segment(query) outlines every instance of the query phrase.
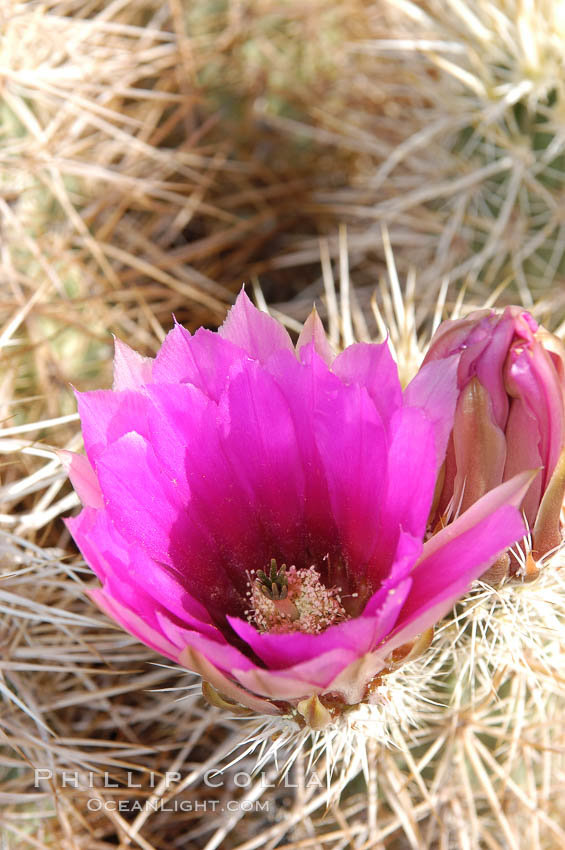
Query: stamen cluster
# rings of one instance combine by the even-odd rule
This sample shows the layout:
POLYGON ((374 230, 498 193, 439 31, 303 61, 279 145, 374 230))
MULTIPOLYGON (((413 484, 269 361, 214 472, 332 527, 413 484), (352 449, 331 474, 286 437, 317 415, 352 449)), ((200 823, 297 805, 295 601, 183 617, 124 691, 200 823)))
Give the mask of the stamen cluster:
MULTIPOLYGON (((299 569, 294 566, 286 569, 284 564, 278 574, 274 587, 281 587, 280 596, 270 595, 265 586, 266 575, 263 571, 258 571, 255 580, 251 582, 250 596, 252 608, 248 613, 248 620, 256 626, 260 632, 281 633, 295 631, 313 634, 318 634, 330 627, 349 618, 343 606, 339 587, 325 587, 315 566, 299 569), (280 578, 283 569, 284 581, 280 578)), ((273 576, 273 564, 277 563, 272 561, 270 576, 273 576)))

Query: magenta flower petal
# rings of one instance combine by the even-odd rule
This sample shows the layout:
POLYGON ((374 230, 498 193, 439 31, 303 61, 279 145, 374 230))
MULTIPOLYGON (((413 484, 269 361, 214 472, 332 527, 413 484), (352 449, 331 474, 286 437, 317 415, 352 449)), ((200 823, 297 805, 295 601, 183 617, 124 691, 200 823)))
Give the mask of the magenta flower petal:
POLYGON ((138 390, 152 381, 152 370, 153 362, 151 358, 141 356, 125 343, 115 338, 114 373, 114 380, 113 387, 114 391, 129 390, 138 390))
POLYGON ((397 368, 391 355, 387 342, 377 344, 357 343, 350 346, 336 358, 332 366, 332 371, 346 384, 354 383, 366 389, 384 423, 388 425, 394 413, 403 403, 401 386, 399 381, 397 368))
POLYGON ((258 694, 269 695, 272 699, 296 701, 329 690, 340 672, 353 664, 357 654, 352 651, 339 648, 285 670, 262 669, 258 667, 247 670, 234 669, 233 673, 240 684, 258 694))
POLYGON ((293 351, 294 347, 288 333, 282 325, 267 314, 256 309, 242 289, 234 305, 230 310, 224 323, 219 330, 220 337, 229 341, 245 351, 249 356, 262 362, 266 361, 272 354, 281 349, 293 351))
POLYGON ((488 345, 483 356, 476 359, 472 368, 480 382, 487 390, 492 404, 494 421, 503 428, 508 414, 508 399, 504 384, 503 369, 515 329, 512 321, 498 321, 498 317, 490 317, 484 331, 488 339, 488 345), (494 330, 490 329, 494 323, 494 330))
MULTIPOLYGON (((151 557, 172 565, 174 561, 173 550, 181 548, 189 542, 194 546, 195 540, 190 538, 188 527, 190 521, 183 516, 189 492, 179 492, 178 483, 161 466, 150 443, 136 432, 129 432, 110 445, 102 454, 97 465, 97 472, 109 515, 122 535, 129 539, 136 539, 151 557), (181 524, 181 539, 178 543, 173 539, 178 538, 177 523, 181 524)), ((208 535, 203 532, 201 545, 209 545, 208 535)))
POLYGON ((382 565, 389 565, 392 561, 401 530, 421 539, 425 532, 437 475, 435 436, 433 424, 422 410, 414 407, 405 407, 395 413, 392 422, 392 439, 388 450, 386 484, 381 507, 381 531, 377 541, 382 565), (402 520, 400 529, 397 521, 400 516, 402 520))
POLYGON ((103 508, 103 499, 98 480, 92 467, 87 457, 65 450, 59 450, 57 453, 66 472, 70 479, 72 484, 82 503, 86 507, 103 508))
MULTIPOLYGON (((63 521, 74 538, 88 563, 103 584, 111 570, 108 565, 103 549, 110 545, 114 548, 113 544, 109 544, 109 535, 105 527, 104 548, 96 545, 95 538, 91 533, 97 521, 106 526, 108 521, 105 512, 85 508, 78 516, 67 518, 63 521)), ((115 547, 115 558, 120 562, 120 547, 115 547)))
POLYGON ((249 623, 238 618, 228 617, 230 624, 236 633, 271 670, 287 669, 291 673, 294 666, 335 650, 355 651, 356 640, 371 645, 376 625, 370 618, 360 618, 333 626, 320 634, 307 634, 299 632, 276 634, 266 632, 261 633, 249 623))
POLYGON ((211 621, 209 612, 192 596, 188 593, 181 578, 175 575, 163 565, 152 561, 140 547, 133 547, 122 538, 103 511, 84 510, 79 517, 67 520, 67 526, 80 545, 84 554, 109 593, 122 604, 135 607, 137 613, 143 616, 145 620, 158 630, 158 613, 176 618, 178 622, 199 630, 212 639, 223 640, 222 634, 211 621))
MULTIPOLYGON (((423 559, 430 557, 432 553, 446 545, 451 540, 471 529, 505 505, 509 505, 516 508, 520 505, 535 475, 535 471, 524 471, 489 492, 455 520, 425 542, 423 552, 423 559)), ((523 535, 523 521, 518 510, 516 515, 521 526, 521 533, 515 536, 514 540, 520 539, 523 535)))
POLYGON ((296 351, 298 355, 305 346, 312 344, 317 355, 329 366, 335 358, 335 354, 326 337, 322 323, 315 309, 313 310, 308 317, 300 334, 296 344, 296 351))
POLYGON ((375 574, 371 570, 369 574, 372 580, 372 586, 380 587, 368 600, 362 612, 363 616, 372 616, 380 611, 388 597, 391 590, 395 591, 409 576, 422 554, 423 546, 422 539, 416 538, 404 531, 400 531, 393 562, 383 580, 382 575, 375 574))
POLYGON ((428 628, 445 615, 474 578, 478 578, 503 550, 524 533, 523 519, 515 506, 520 504, 532 478, 531 473, 522 473, 511 480, 496 488, 477 502, 453 523, 431 538, 424 546, 423 555, 411 575, 413 588, 400 613, 397 626, 386 643, 391 651, 428 628))
POLYGON ((91 464, 95 468, 101 453, 111 444, 132 430, 144 436, 148 433, 146 420, 148 404, 145 393, 129 391, 115 392, 102 390, 76 394, 79 413, 81 418, 83 438, 86 452, 91 464))
POLYGON ((218 556, 214 541, 208 529, 204 528, 188 509, 188 494, 181 493, 175 481, 165 474, 148 442, 135 433, 130 433, 121 438, 105 452, 98 465, 98 476, 107 506, 108 516, 124 539, 133 540, 152 558, 185 577, 187 588, 194 597, 203 603, 214 618, 222 618, 223 605, 227 603, 234 610, 241 611, 245 603, 218 556))
POLYGON ((442 462, 445 455, 448 440, 452 427, 458 393, 457 388, 458 357, 453 355, 438 362, 425 363, 406 388, 404 395, 404 402, 406 406, 419 408, 423 409, 434 425, 438 465, 442 462))
POLYGON ((444 322, 435 334, 423 364, 443 359, 459 354, 458 380, 461 388, 473 377, 478 377, 482 384, 487 387, 493 401, 494 420, 502 428, 507 415, 508 405, 502 377, 502 369, 514 331, 514 321, 499 321, 499 317, 491 310, 479 310, 462 319, 452 322, 444 322))
POLYGON ((153 379, 156 384, 168 384, 181 383, 192 384, 216 402, 224 391, 229 374, 234 372, 237 364, 248 358, 248 353, 217 334, 204 329, 199 329, 193 337, 181 325, 176 325, 169 333, 155 359, 153 367, 153 379))
POLYGON ((198 388, 190 384, 173 385, 165 382, 147 386, 146 424, 144 430, 149 444, 153 447, 159 462, 170 478, 175 479, 183 494, 183 498, 187 498, 192 489, 189 484, 190 472, 194 463, 198 463, 206 444, 202 445, 202 440, 206 435, 207 443, 211 443, 216 454, 219 437, 219 428, 216 422, 217 412, 217 405, 198 388))
POLYGON ((410 619, 413 611, 425 610, 431 601, 438 602, 445 598, 451 601, 462 593, 472 580, 480 576, 481 572, 503 551, 524 532, 523 520, 517 510, 508 505, 504 505, 470 529, 462 532, 443 546, 429 555, 425 555, 412 573, 413 592, 402 613, 403 620, 410 619), (476 538, 481 538, 482 545, 477 545, 476 538))
POLYGON ((161 632, 153 628, 142 616, 138 616, 131 608, 123 605, 103 588, 96 588, 88 591, 89 595, 108 616, 141 641, 155 650, 173 660, 178 658, 178 650, 161 632))
POLYGON ((365 567, 376 547, 380 528, 380 507, 375 497, 386 490, 387 445, 384 425, 366 389, 356 384, 337 387, 335 391, 318 399, 314 427, 315 440, 328 484, 333 516, 344 549, 350 564, 365 567))
POLYGON ((320 557, 326 554, 334 555, 339 551, 337 529, 332 513, 327 479, 315 438, 315 425, 319 400, 338 392, 342 386, 309 344, 302 347, 301 358, 305 361, 300 363, 292 353, 281 351, 270 358, 267 368, 287 402, 294 424, 303 469, 305 470, 304 501, 305 544, 308 549, 317 552, 320 557))
POLYGON ((389 643, 390 650, 404 643, 431 626, 447 613, 454 603, 464 592, 473 580, 479 577, 502 552, 524 532, 523 522, 518 511, 506 504, 468 530, 463 532, 429 555, 424 557, 412 573, 412 591, 399 615, 397 630, 392 633, 389 643))
POLYGON ((233 467, 223 448, 223 432, 229 425, 229 411, 220 412, 216 404, 193 385, 173 385, 164 383, 149 386, 147 392, 150 403, 147 415, 147 428, 151 445, 157 450, 159 463, 189 496, 191 514, 198 523, 207 528, 217 547, 217 551, 225 553, 224 562, 229 559, 231 580, 244 592, 246 580, 245 572, 256 558, 261 564, 270 554, 269 542, 255 501, 249 498, 248 482, 239 480, 234 473, 233 467))
POLYGON ((220 439, 222 451, 229 461, 234 479, 239 485, 247 503, 258 517, 270 547, 271 556, 297 559, 304 535, 305 477, 294 421, 286 400, 271 377, 255 363, 250 361, 231 380, 219 410, 226 416, 220 439), (285 541, 286 555, 280 551, 279 543, 285 541))

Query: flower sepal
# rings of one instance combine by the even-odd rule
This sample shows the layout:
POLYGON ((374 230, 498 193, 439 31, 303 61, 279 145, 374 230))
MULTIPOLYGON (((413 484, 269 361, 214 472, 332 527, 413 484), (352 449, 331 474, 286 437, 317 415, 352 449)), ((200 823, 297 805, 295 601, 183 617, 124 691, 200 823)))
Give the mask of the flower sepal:
POLYGON ((563 448, 558 461, 542 499, 538 512, 532 535, 533 551, 533 556, 536 561, 548 552, 558 547, 563 538, 561 520, 565 496, 565 448, 563 448))
POLYGON ((252 709, 229 700, 225 697, 212 685, 205 680, 202 680, 202 695, 206 701, 212 706, 226 710, 233 714, 240 716, 246 716, 254 714, 252 709))
POLYGON ((306 725, 315 731, 320 731, 326 729, 332 724, 334 717, 331 711, 325 706, 317 695, 313 695, 307 699, 300 701, 296 707, 297 713, 303 717, 306 725))
POLYGON ((415 637, 411 640, 394 649, 386 663, 388 672, 395 670, 407 663, 415 660, 421 656, 430 646, 432 642, 434 634, 434 627, 432 626, 415 637))

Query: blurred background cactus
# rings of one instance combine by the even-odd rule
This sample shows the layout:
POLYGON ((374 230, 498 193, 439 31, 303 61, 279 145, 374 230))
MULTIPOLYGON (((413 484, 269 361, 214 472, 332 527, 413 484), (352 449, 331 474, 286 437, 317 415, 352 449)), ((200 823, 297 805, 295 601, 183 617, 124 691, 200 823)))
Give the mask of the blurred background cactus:
POLYGON ((337 83, 341 96, 311 108, 320 128, 333 129, 341 111, 341 131, 360 152, 347 181, 330 193, 328 186, 316 196, 323 207, 356 223, 357 236, 350 240, 353 261, 363 265, 378 245, 378 221, 387 221, 399 267, 417 266, 420 288, 435 286, 440 279, 466 286, 483 300, 504 289, 506 300, 520 300, 529 307, 542 305, 562 322, 565 314, 565 223, 563 215, 565 168, 565 62, 563 44, 565 33, 565 5, 559 0, 510 0, 503 2, 458 0, 415 2, 408 0, 384 0, 367 9, 367 33, 349 46, 349 63, 337 83))
MULTIPOLYGON (((376 0, 280 0, 127 1, 9 0, 0 7, 0 358, 0 602, 3 612, 0 661, 1 791, 7 795, 0 823, 6 847, 141 848, 365 847, 381 850, 548 848, 565 846, 561 790, 565 779, 563 626, 565 595, 560 552, 546 558, 536 582, 476 587, 439 629, 428 655, 393 674, 380 716, 357 717, 344 793, 308 783, 308 757, 296 759, 287 784, 276 785, 273 761, 265 761, 266 783, 239 789, 233 782, 234 770, 251 770, 272 736, 201 703, 193 678, 150 664, 160 659, 111 625, 84 595, 82 582, 89 582, 59 518, 77 505, 53 448, 80 448, 71 382, 80 389, 111 385, 111 331, 145 354, 153 354, 175 317, 190 328, 217 326, 242 283, 297 332, 315 300, 335 344, 375 338, 388 328, 404 382, 415 372, 438 320, 487 304, 523 303, 558 336, 565 334, 565 4, 559 0, 376 0), (123 782, 133 769, 140 799, 249 800, 270 803, 264 810, 119 813, 111 809, 87 810, 90 792, 53 782, 34 788, 33 769, 109 771, 123 782), (207 768, 232 759, 227 753, 247 736, 259 749, 245 755, 217 792, 202 781, 207 768), (160 782, 166 769, 182 772, 184 780, 169 790, 160 782)), ((324 787, 324 755, 317 768, 324 787)), ((114 793, 99 787, 101 801, 114 793)))

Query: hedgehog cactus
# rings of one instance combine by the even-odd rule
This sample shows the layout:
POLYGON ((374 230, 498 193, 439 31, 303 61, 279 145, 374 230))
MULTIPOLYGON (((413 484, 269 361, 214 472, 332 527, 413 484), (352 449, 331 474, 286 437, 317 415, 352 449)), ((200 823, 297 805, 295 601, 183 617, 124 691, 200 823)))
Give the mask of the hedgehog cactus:
MULTIPOLYGON (((560 573, 564 378, 560 345, 520 308, 482 312, 439 326, 414 382, 402 393, 386 345, 355 345, 334 357, 317 317, 310 317, 295 349, 279 324, 257 312, 242 294, 219 335, 204 331, 192 337, 177 325, 153 362, 117 344, 115 390, 88 394, 79 399, 88 458, 66 455, 65 463, 86 507, 68 526, 104 585, 90 594, 107 613, 140 639, 202 675, 204 697, 221 711, 249 717, 239 768, 254 751, 257 770, 284 753, 283 773, 307 752, 307 772, 323 765, 331 785, 324 799, 338 798, 347 781, 363 770, 371 788, 377 769, 380 790, 375 797, 387 824, 397 819, 413 847, 483 846, 486 835, 504 847, 519 848, 522 833, 541 847, 563 833, 547 785, 563 766, 559 740, 563 730, 563 665, 560 639, 565 613, 565 587, 560 573), (321 496, 353 468, 333 465, 336 441, 363 422, 366 406, 344 419, 330 442, 321 440, 318 418, 329 403, 335 424, 341 396, 371 400, 371 422, 382 419, 383 471, 396 450, 403 475, 376 488, 359 526, 359 499, 368 488, 348 493, 345 502, 321 496), (380 587, 369 585, 361 549, 374 539, 382 541, 375 564, 381 569, 387 544, 394 554, 380 587), (169 543, 195 517, 210 527, 208 547, 169 543), (305 483, 296 437, 304 441, 311 488, 294 502, 279 498, 283 484, 305 483), (497 588, 483 581, 467 586, 500 550, 512 567, 497 575, 497 588), (244 431, 272 418, 275 400, 294 399, 293 407, 278 404, 277 429, 264 428, 254 456, 244 431), (215 482, 205 471, 231 458, 223 483, 197 515, 199 500, 215 482), (219 513, 222 496, 238 485, 235 469, 254 477, 255 492, 247 487, 219 513), (324 551, 340 540, 340 581, 351 597, 335 586, 324 551), (400 450, 395 429, 405 417, 413 425, 400 450), (527 452, 512 423, 528 416, 527 452), (234 393, 244 380, 255 417, 234 393), (534 535, 525 534, 512 504, 520 504, 534 535), (224 450, 217 454, 208 434, 215 422, 224 450), (420 475, 408 476, 409 458, 420 458, 420 475), (386 500, 392 493, 403 511, 391 514, 386 500), (236 466, 242 441, 248 448, 245 467, 236 466), (280 428, 299 414, 303 429, 280 428), (288 522, 287 513, 299 505, 301 522, 288 522), (238 542, 247 564, 232 561, 238 542), (330 537, 313 538, 329 525, 336 524, 330 537), (535 576, 526 572, 535 545, 535 576), (398 599, 394 612, 387 604, 391 588, 398 599), (309 541, 306 561, 298 554, 303 540, 309 541), (547 522, 558 537, 546 545, 547 522), (316 539, 322 556, 310 564, 316 539), (278 475, 268 473, 276 455, 278 475), (410 504, 423 503, 412 518, 410 504), (385 535, 394 520, 394 540, 385 535), (277 482, 274 502, 266 497, 277 482), (253 516, 263 521, 253 532, 253 516), (552 510, 543 509, 548 492, 552 510), (456 608, 441 620, 453 600, 456 608)), ((356 442, 349 440, 339 457, 354 458, 356 442)), ((357 478, 370 472, 370 455, 357 470, 357 478)), ((370 839, 382 833, 367 822, 370 839)))
POLYGON ((355 123, 377 134, 381 152, 356 179, 356 186, 346 194, 347 211, 358 215, 361 229, 375 217, 388 220, 400 263, 418 263, 420 286, 436 284, 438 279, 470 283, 485 301, 493 288, 510 286, 528 308, 545 296, 552 283, 565 275, 563 196, 565 185, 565 5, 554 0, 533 2, 481 0, 432 0, 424 4, 391 0, 376 9, 369 41, 357 48, 370 57, 357 63, 355 78, 343 81, 386 102, 402 89, 410 105, 387 113, 376 124, 373 110, 357 114, 355 123), (388 138, 380 131, 382 120, 387 126, 388 138))

